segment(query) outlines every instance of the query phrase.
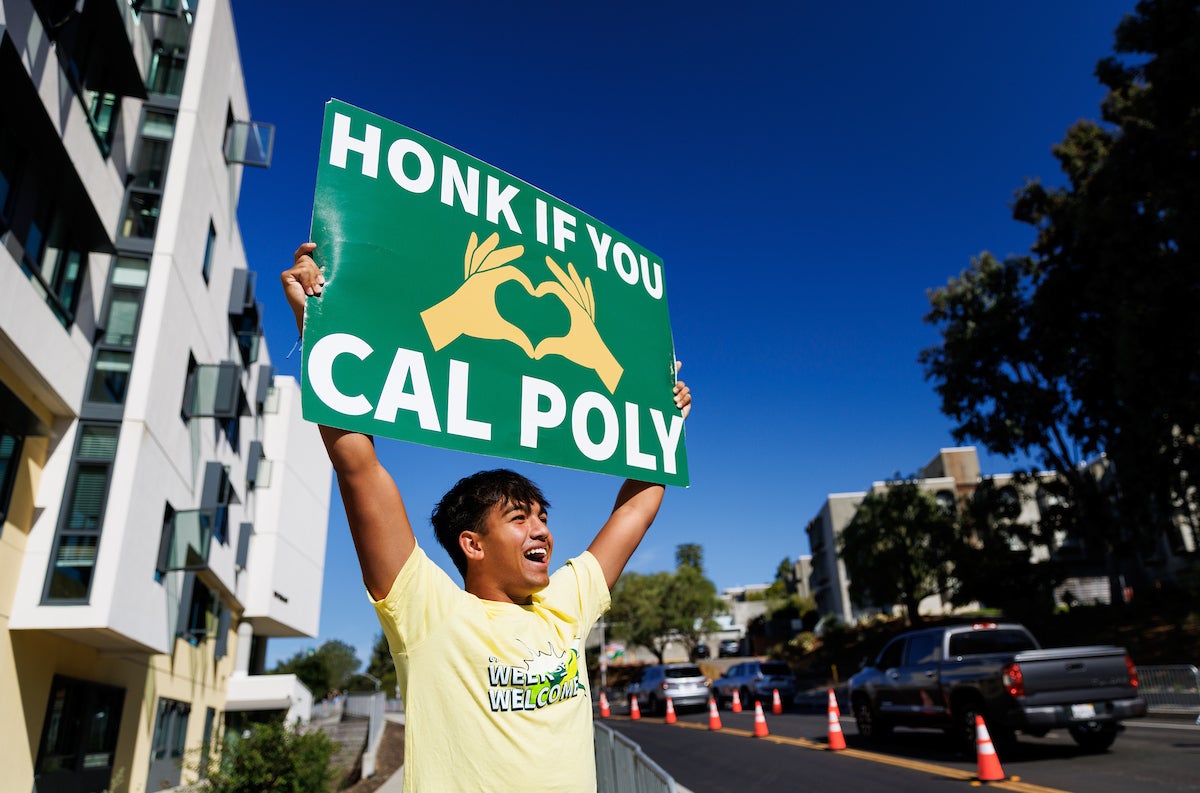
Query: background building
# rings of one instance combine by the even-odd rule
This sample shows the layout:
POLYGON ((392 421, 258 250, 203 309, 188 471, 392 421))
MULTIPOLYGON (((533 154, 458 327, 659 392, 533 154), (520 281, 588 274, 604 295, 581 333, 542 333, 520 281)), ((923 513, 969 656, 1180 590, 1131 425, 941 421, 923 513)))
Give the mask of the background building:
POLYGON ((305 693, 293 680, 259 679, 268 637, 317 634, 331 474, 315 428, 301 422, 297 383, 274 375, 263 336, 254 274, 247 266, 235 215, 244 167, 269 163, 271 128, 251 122, 229 0, 77 0, 0 0, 0 488, 0 761, 7 789, 22 791, 156 790, 189 780, 205 743, 250 710, 285 710, 302 717, 305 693))
MULTIPOLYGON (((849 597, 849 578, 843 561, 838 553, 839 536, 851 521, 868 492, 884 492, 890 484, 885 481, 873 482, 870 491, 830 494, 818 513, 806 527, 812 551, 810 585, 819 612, 849 623, 883 612, 890 613, 896 608, 894 604, 855 605, 849 597)), ((1062 577, 1053 591, 1058 603, 1108 603, 1110 598, 1109 582, 1101 558, 1081 538, 1057 529, 1034 547, 1014 546, 1013 551, 1028 551, 1031 562, 1057 561, 1062 577)), ((918 471, 914 481, 949 510, 969 496, 983 483, 976 447, 942 448, 933 459, 918 471)), ((985 477, 1006 505, 1004 519, 1027 525, 1037 525, 1045 513, 1061 506, 1058 498, 1041 485, 1055 476, 1048 473, 1022 483, 1011 472, 985 477)), ((919 612, 924 615, 942 614, 951 609, 950 604, 935 596, 923 599, 919 612)), ((1092 464, 1098 477, 1104 465, 1092 464)))

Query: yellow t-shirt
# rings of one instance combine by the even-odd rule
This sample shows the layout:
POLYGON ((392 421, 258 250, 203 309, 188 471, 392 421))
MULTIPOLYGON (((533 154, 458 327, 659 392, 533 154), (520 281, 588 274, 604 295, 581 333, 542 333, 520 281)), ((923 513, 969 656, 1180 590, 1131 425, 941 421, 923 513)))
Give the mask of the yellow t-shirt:
POLYGON ((526 606, 483 600, 462 590, 417 547, 401 571, 386 598, 374 603, 395 663, 406 714, 405 735, 404 790, 411 793, 534 791, 576 791, 592 793, 596 790, 590 688, 584 655, 584 641, 595 620, 610 606, 609 592, 599 563, 589 552, 570 560, 551 576, 549 585, 526 606))

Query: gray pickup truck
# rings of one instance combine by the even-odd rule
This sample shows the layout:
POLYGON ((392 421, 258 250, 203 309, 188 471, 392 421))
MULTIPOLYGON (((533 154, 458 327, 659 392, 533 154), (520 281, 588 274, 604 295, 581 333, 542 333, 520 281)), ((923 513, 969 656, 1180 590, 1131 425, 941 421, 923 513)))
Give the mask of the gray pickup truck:
POLYGON ((1112 645, 1043 649, 1024 626, 1010 622, 979 622, 917 630, 899 635, 849 680, 849 699, 860 735, 872 741, 886 737, 894 726, 942 728, 967 754, 975 754, 975 714, 983 715, 993 742, 1002 743, 1013 740, 1017 731, 1039 737, 1056 728, 1067 728, 1075 742, 1086 751, 1101 752, 1112 746, 1122 720, 1146 715, 1146 702, 1138 696, 1137 669, 1124 649, 1112 645))

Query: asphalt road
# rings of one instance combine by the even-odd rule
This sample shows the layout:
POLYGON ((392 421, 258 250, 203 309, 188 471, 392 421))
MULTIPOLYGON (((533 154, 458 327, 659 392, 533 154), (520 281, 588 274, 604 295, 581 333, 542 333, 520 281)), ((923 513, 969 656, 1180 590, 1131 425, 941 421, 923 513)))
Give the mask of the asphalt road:
MULTIPOLYGON (((940 732, 898 729, 886 743, 872 746, 858 737, 852 719, 844 717, 842 723, 848 749, 838 752, 828 751, 826 713, 790 712, 765 715, 770 736, 753 738, 753 708, 737 714, 721 709, 722 730, 708 730, 708 710, 678 714, 678 723, 667 726, 661 717, 632 721, 620 712, 605 722, 639 744, 649 757, 693 793, 808 790, 865 793, 912 793, 966 788, 977 774, 977 759, 955 753, 940 732)), ((1188 721, 1145 719, 1131 721, 1109 751, 1095 756, 1081 752, 1065 731, 1056 731, 1039 740, 1021 735, 1018 745, 999 758, 1007 779, 987 786, 1022 793, 1128 793, 1175 793, 1200 791, 1200 728, 1188 721)))

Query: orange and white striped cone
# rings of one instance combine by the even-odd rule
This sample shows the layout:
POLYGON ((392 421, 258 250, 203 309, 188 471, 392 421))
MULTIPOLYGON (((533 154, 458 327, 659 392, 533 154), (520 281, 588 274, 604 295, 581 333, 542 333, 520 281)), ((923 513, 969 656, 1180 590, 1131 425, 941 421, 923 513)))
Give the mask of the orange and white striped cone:
POLYGON ((742 712, 742 704, 740 698, 739 689, 734 689, 733 694, 731 708, 731 712, 738 713, 742 712))
POLYGON ((709 730, 718 730, 722 729, 722 725, 715 699, 710 696, 709 705, 709 730))
POLYGON ((677 720, 672 698, 668 697, 666 701, 665 722, 667 724, 674 724, 677 720))
POLYGON ((977 752, 978 780, 982 782, 1000 781, 1006 778, 999 761, 998 757, 982 716, 977 714, 975 720, 977 752))
POLYGON ((767 737, 769 733, 762 708, 761 703, 756 701, 755 706, 754 737, 767 737))
POLYGON ((630 720, 639 720, 641 716, 637 698, 636 695, 630 698, 630 720))
POLYGON ((845 750, 847 747, 840 723, 840 712, 833 689, 829 689, 828 712, 828 749, 832 751, 845 750))
POLYGON ((603 689, 600 693, 599 705, 601 718, 609 718, 611 715, 610 705, 603 689))
POLYGON ((772 714, 778 715, 783 712, 782 704, 778 689, 773 689, 772 710, 772 714))

